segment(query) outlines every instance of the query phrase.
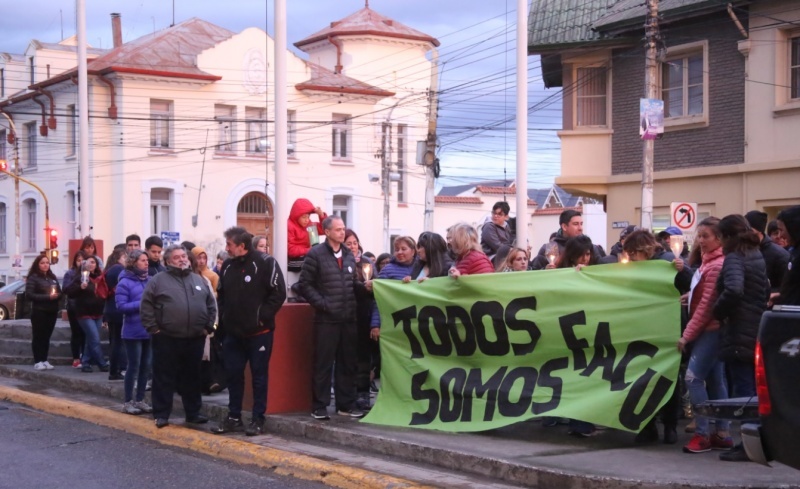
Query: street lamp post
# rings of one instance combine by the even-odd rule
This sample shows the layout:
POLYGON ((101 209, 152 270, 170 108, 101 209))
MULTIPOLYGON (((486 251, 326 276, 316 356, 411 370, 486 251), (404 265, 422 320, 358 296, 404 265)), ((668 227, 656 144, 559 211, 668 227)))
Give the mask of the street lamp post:
MULTIPOLYGON (((21 181, 28 184, 35 188, 41 195, 45 204, 45 246, 46 250, 49 249, 50 237, 49 210, 49 203, 45 193, 39 186, 28 180, 8 170, 6 162, 0 159, 0 172, 5 173, 15 180, 17 190, 20 182, 21 181)), ((16 226, 17 232, 16 240, 17 254, 19 253, 19 219, 17 216, 17 222, 16 226)), ((19 201, 17 197, 17 211, 16 215, 19 216, 19 201)), ((20 271, 20 267, 17 267, 17 275, 19 278, 20 271)))

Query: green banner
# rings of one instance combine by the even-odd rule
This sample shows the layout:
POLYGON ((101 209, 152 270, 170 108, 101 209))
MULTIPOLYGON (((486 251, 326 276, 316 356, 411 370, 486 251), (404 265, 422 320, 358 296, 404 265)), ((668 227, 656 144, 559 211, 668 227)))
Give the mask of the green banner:
POLYGON ((672 284, 676 272, 669 262, 656 260, 636 263, 593 266, 580 271, 566 269, 464 276, 456 280, 447 277, 406 284, 391 280, 375 280, 374 289, 381 317, 381 387, 375 405, 364 421, 378 424, 455 431, 482 431, 541 416, 566 417, 633 432, 640 431, 672 394, 680 360, 676 345, 680 333, 679 294, 672 284))

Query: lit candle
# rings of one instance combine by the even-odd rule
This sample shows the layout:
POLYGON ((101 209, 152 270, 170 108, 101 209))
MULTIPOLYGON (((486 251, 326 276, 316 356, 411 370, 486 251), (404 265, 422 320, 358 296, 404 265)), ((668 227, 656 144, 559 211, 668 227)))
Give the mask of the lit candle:
POLYGON ((683 249, 684 241, 684 236, 676 235, 670 237, 670 247, 675 257, 679 257, 683 249))
POLYGON ((628 255, 626 252, 622 252, 620 255, 620 257, 619 262, 624 264, 629 263, 630 260, 628 255))
POLYGON ((547 256, 549 263, 549 264, 554 265, 555 259, 556 258, 555 254, 551 253, 547 255, 547 256))
POLYGON ((87 284, 88 282, 89 276, 89 272, 88 270, 84 270, 81 272, 82 276, 82 283, 87 284))
POLYGON ((57 289, 56 285, 52 285, 51 288, 50 294, 51 296, 55 296, 57 293, 57 289))
POLYGON ((372 268, 371 264, 367 262, 368 263, 364 263, 362 268, 365 280, 367 280, 371 279, 372 273, 372 268))

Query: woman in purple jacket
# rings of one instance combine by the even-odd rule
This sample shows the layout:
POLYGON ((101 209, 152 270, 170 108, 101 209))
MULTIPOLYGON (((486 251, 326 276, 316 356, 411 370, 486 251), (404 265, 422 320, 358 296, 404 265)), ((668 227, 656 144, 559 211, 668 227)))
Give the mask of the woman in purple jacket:
POLYGON ((150 368, 150 336, 142 325, 139 311, 141 299, 145 288, 149 280, 148 269, 148 258, 146 253, 140 250, 132 250, 128 256, 125 270, 121 272, 117 286, 115 299, 117 308, 123 315, 123 323, 121 335, 126 351, 128 360, 124 381, 124 404, 122 409, 123 413, 132 414, 151 413, 153 408, 144 401, 148 373, 150 368), (136 390, 135 401, 133 395, 134 383, 136 383, 136 390))

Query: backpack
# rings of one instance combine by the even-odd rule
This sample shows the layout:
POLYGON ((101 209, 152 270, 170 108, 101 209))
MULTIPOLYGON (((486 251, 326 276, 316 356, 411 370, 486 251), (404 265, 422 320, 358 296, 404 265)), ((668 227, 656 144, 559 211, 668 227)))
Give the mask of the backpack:
POLYGON ((106 277, 106 270, 98 278, 95 283, 95 295, 99 298, 106 300, 114 298, 116 287, 109 287, 106 277))

